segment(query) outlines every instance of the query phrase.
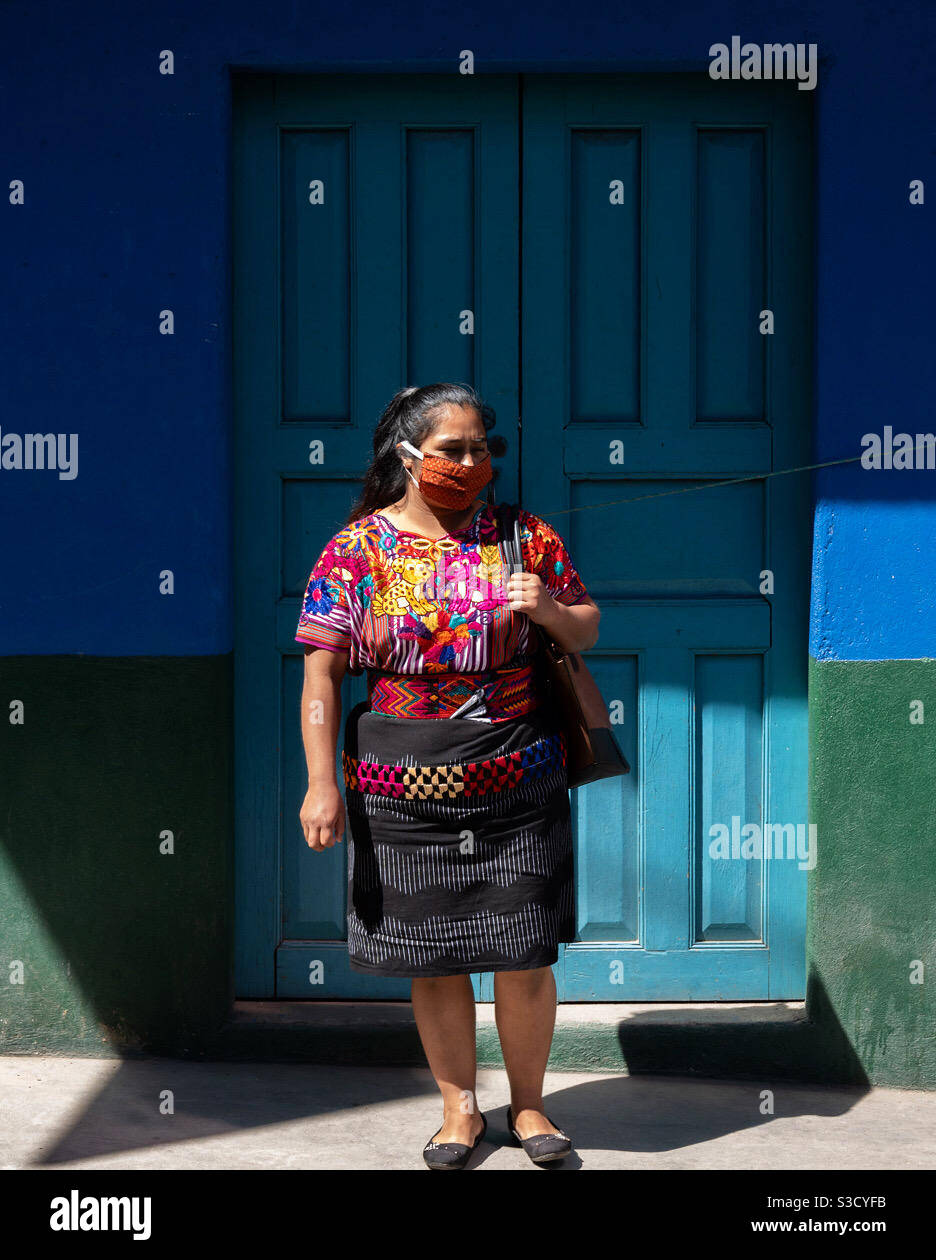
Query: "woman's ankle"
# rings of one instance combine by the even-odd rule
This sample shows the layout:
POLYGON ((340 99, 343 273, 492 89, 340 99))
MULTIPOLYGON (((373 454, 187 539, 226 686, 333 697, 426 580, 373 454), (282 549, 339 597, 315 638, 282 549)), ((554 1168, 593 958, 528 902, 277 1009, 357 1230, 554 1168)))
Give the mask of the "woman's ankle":
POLYGON ((453 1096, 443 1097, 443 1115, 447 1119, 458 1116, 471 1116, 479 1113, 480 1109, 474 1091, 467 1089, 453 1096))
POLYGON ((523 1099, 516 1102, 512 1099, 510 1104, 512 1115, 515 1117, 524 1111, 533 1111, 545 1115, 543 1098, 541 1097, 537 1099, 523 1099))

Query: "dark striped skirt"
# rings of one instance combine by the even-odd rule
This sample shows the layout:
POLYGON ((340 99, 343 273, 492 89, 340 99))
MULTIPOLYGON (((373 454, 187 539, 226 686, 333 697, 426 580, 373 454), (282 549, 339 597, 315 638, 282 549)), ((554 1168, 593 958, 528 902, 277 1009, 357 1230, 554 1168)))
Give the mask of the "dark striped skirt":
POLYGON ((484 722, 463 718, 406 719, 368 710, 366 702, 351 711, 346 724, 343 757, 349 835, 348 934, 349 964, 353 970, 386 977, 430 977, 544 967, 557 962, 559 943, 574 940, 573 853, 564 739, 544 708, 504 722, 484 722))

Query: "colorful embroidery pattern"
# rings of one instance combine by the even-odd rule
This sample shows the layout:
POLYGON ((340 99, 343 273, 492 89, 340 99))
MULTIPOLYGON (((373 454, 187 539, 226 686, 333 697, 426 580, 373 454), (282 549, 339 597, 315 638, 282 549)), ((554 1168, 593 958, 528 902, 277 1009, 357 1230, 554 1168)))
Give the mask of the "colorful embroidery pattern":
POLYGON ((416 641, 425 661, 432 661, 442 664, 457 661, 459 654, 463 652, 470 637, 482 634, 481 626, 477 621, 469 620, 462 614, 453 612, 446 606, 427 615, 424 621, 417 621, 410 614, 406 614, 402 628, 398 632, 400 639, 412 639, 416 641))
MULTIPOLYGON (((327 543, 308 579, 295 641, 349 654, 349 667, 352 673, 373 670, 396 675, 475 674, 499 669, 533 648, 527 618, 515 616, 507 606, 506 576, 498 548, 497 520, 489 504, 482 506, 469 526, 435 541, 401 530, 378 512, 344 527, 327 543)), ((588 596, 561 538, 543 519, 521 510, 520 521, 526 570, 539 574, 552 597, 565 604, 577 603, 588 596)))

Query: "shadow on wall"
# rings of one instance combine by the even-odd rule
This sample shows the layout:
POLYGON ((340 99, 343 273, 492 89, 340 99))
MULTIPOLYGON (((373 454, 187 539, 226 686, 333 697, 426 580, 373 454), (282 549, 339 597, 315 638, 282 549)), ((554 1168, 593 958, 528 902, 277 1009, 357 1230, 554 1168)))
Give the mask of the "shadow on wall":
POLYGON ((707 1009, 689 1022, 680 1010, 664 1010, 630 1018, 617 1029, 621 1055, 630 1073, 675 1074, 762 1080, 767 1086, 773 1079, 866 1087, 871 1083, 839 1020, 818 974, 812 967, 807 980, 806 1010, 791 1014, 765 1003, 762 1013, 752 1006, 741 1016, 736 1009, 707 1009))
POLYGON ((4 974, 0 992, 0 1054, 57 1053, 104 1056, 163 1045, 182 1052, 225 1019, 233 999, 231 657, 110 658, 79 656, 8 657, 0 660, 0 695, 22 703, 22 724, 0 723, 0 951, 4 974))

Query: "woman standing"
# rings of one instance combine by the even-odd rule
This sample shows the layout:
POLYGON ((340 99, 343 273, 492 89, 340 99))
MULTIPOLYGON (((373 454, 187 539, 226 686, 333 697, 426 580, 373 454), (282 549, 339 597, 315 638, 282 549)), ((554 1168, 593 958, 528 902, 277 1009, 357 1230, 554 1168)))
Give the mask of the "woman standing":
POLYGON ((570 652, 594 645, 600 617, 555 530, 532 513, 520 512, 525 572, 508 574, 501 559, 496 512, 476 496, 492 478, 486 436, 492 415, 473 390, 460 385, 434 384, 398 392, 382 413, 374 435, 374 457, 347 525, 329 541, 309 577, 296 637, 306 648, 302 728, 310 781, 300 814, 307 845, 318 852, 331 847, 345 832, 345 811, 335 772, 342 676, 367 670, 368 700, 348 715, 342 755, 349 826, 348 950, 351 969, 377 976, 410 977, 414 1013, 428 1062, 443 1099, 443 1124, 423 1150, 431 1168, 462 1168, 486 1132, 486 1120, 475 1104, 475 1009, 470 973, 493 972, 496 1021, 512 1096, 507 1126, 536 1163, 568 1155, 572 1143, 545 1114, 541 1091, 554 1027, 557 994, 552 973, 560 942, 574 940, 573 856, 564 741, 541 692, 533 665, 535 621, 570 652))

